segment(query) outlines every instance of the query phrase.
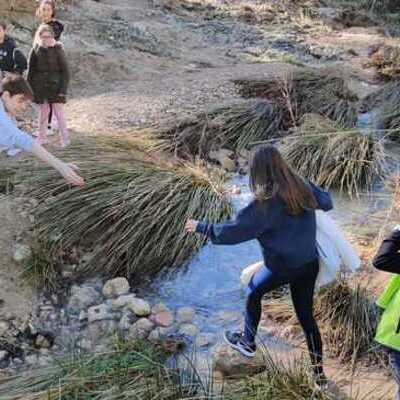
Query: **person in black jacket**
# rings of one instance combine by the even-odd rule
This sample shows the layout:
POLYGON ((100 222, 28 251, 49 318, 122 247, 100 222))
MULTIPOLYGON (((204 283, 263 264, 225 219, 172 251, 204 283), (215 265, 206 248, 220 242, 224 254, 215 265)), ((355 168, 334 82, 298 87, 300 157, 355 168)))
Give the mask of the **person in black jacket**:
POLYGON ((262 312, 261 303, 264 294, 289 283, 295 312, 304 331, 317 385, 325 387, 326 379, 323 369, 322 341, 319 329, 313 315, 313 299, 315 285, 319 270, 319 266, 316 239, 316 209, 328 211, 334 207, 330 195, 311 183, 304 180, 291 169, 274 146, 259 146, 253 150, 250 162, 250 187, 254 197, 253 201, 239 212, 235 220, 218 224, 193 220, 188 220, 185 227, 188 232, 194 232, 205 235, 215 244, 232 245, 255 239, 259 242, 264 258, 264 265, 252 278, 247 289, 246 312, 244 330, 235 332, 227 331, 224 334, 225 341, 233 348, 248 357, 253 357, 256 352, 255 339, 262 312))
POLYGON ((396 400, 400 400, 400 227, 399 225, 394 228, 392 233, 382 243, 373 261, 374 267, 380 270, 394 274, 389 284, 380 298, 377 303, 380 306, 385 310, 382 316, 381 321, 377 329, 375 340, 382 345, 388 351, 393 369, 395 379, 399 387, 396 400))
POLYGON ((64 26, 61 22, 56 19, 56 9, 54 1, 50 0, 42 0, 37 8, 36 15, 40 19, 41 24, 45 24, 49 25, 53 29, 55 41, 60 41, 61 35, 64 30, 64 26))
POLYGON ((23 53, 18 49, 15 40, 6 34, 7 25, 3 22, 0 22, 0 70, 3 74, 5 72, 23 74, 27 68, 27 60, 23 53))
POLYGON ((35 103, 40 105, 39 116, 39 126, 38 139, 42 144, 47 142, 47 124, 51 106, 57 119, 59 128, 61 147, 65 147, 69 145, 70 141, 64 109, 70 77, 68 65, 63 47, 59 42, 55 41, 52 29, 49 25, 44 24, 40 26, 37 32, 34 45, 30 53, 29 60, 28 81, 33 90, 35 103))

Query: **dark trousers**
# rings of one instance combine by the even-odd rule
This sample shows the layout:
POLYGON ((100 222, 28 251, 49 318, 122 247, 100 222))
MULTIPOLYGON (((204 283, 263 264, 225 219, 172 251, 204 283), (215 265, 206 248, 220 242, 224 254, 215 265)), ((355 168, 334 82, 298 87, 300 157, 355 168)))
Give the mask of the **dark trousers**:
POLYGON ((305 335, 310 356, 313 367, 316 374, 322 374, 322 342, 320 333, 316 322, 313 315, 313 300, 315 285, 319 270, 319 266, 318 259, 303 266, 288 276, 281 276, 264 267, 254 275, 248 287, 247 296, 245 324, 245 338, 249 343, 253 344, 261 316, 261 305, 262 297, 268 292, 278 288, 285 284, 289 284, 291 293, 292 300, 297 317, 301 325, 305 335))

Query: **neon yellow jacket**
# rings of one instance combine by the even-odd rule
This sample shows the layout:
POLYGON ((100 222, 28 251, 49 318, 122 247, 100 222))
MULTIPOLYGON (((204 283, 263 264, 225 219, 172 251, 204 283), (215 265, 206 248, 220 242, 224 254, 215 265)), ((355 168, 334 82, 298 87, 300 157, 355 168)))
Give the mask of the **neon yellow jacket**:
POLYGON ((377 305, 385 310, 377 329, 375 340, 379 343, 391 349, 398 351, 400 351, 400 275, 395 275, 391 280, 382 294, 377 301, 377 305))

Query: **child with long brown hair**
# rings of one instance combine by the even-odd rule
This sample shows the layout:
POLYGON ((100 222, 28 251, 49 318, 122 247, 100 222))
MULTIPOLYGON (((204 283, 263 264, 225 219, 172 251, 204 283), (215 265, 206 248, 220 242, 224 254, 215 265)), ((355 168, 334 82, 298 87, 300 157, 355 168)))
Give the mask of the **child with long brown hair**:
POLYGON ((29 57, 28 81, 32 88, 34 93, 34 102, 40 105, 39 118, 39 124, 38 141, 45 144, 47 140, 48 119, 51 107, 57 119, 59 128, 61 147, 67 147, 70 142, 64 109, 70 76, 65 53, 62 45, 55 41, 53 29, 48 25, 41 25, 37 31, 34 44, 29 57))
POLYGON ((56 6, 54 0, 42 0, 39 5, 36 11, 36 16, 40 21, 41 24, 45 24, 51 26, 54 33, 54 37, 56 41, 60 41, 60 37, 64 30, 64 26, 61 22, 56 19, 56 6))
POLYGON ((199 233, 208 236, 214 244, 231 245, 255 239, 260 243, 264 258, 265 266, 254 275, 248 286, 244 332, 224 332, 224 338, 228 344, 246 356, 253 357, 256 351, 255 338, 261 315, 261 301, 264 294, 289 283, 295 311, 306 337, 317 385, 323 386, 326 381, 322 364, 322 342, 320 332, 313 315, 313 295, 319 268, 316 240, 316 209, 329 210, 333 207, 330 195, 312 184, 304 180, 291 170, 276 148, 272 146, 259 146, 252 153, 250 164, 250 187, 255 199, 247 206, 241 210, 234 221, 218 224, 189 220, 186 225, 186 231, 199 233))

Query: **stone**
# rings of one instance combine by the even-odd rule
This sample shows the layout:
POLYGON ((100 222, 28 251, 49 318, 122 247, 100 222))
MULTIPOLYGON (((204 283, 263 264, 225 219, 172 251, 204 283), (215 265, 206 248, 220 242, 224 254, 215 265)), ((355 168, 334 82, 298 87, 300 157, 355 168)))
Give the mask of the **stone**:
POLYGON ((231 158, 224 158, 221 163, 222 168, 228 172, 235 172, 237 168, 236 163, 235 161, 230 159, 231 158))
POLYGON ((207 347, 215 343, 216 337, 214 334, 210 333, 201 333, 196 337, 195 346, 199 348, 203 347, 207 347))
POLYGON ((48 349, 52 347, 54 343, 54 337, 51 336, 47 334, 41 334, 39 333, 35 339, 34 344, 36 348, 41 348, 48 349))
POLYGON ((242 315, 240 312, 234 311, 219 311, 216 315, 216 320, 224 325, 226 325, 234 323, 238 323, 242 319, 242 315))
POLYGON ((0 321, 0 337, 6 335, 8 332, 10 328, 10 326, 8 322, 6 321, 0 321))
POLYGON ((79 315, 79 321, 82 322, 86 321, 88 318, 88 313, 82 310, 79 315))
POLYGON ((119 297, 116 299, 112 299, 111 302, 111 307, 114 309, 120 309, 124 307, 130 302, 133 300, 137 299, 136 298, 135 294, 130 294, 128 295, 123 295, 119 297))
POLYGON ((254 357, 246 357, 226 344, 220 344, 215 349, 213 359, 213 369, 222 373, 225 377, 245 375, 245 376, 257 374, 265 370, 267 365, 265 358, 265 356, 261 350, 257 351, 254 357))
POLYGON ((32 354, 25 357, 25 362, 26 364, 34 366, 37 365, 38 359, 37 355, 36 354, 32 354))
POLYGON ((133 298, 128 301, 125 307, 130 310, 136 315, 140 317, 144 317, 150 315, 151 311, 151 308, 149 303, 144 300, 137 298, 133 298))
POLYGON ((184 324, 180 326, 179 331, 180 334, 190 337, 194 337, 196 336, 198 332, 198 328, 195 325, 191 324, 184 324))
POLYGON ((148 340, 153 343, 159 343, 164 339, 173 333, 173 329, 170 327, 166 328, 160 327, 158 327, 152 331, 151 332, 148 337, 148 340))
POLYGON ((100 303, 102 298, 100 293, 94 288, 90 286, 81 286, 73 285, 71 289, 71 296, 68 303, 69 308, 76 310, 86 309, 89 307, 100 303))
POLYGON ((129 330, 129 338, 132 339, 145 339, 148 337, 154 326, 153 322, 146 318, 142 318, 133 324, 129 330))
POLYGON ((28 260, 31 256, 32 252, 30 247, 26 245, 19 243, 15 245, 14 250, 13 257, 14 261, 18 263, 22 263, 28 260))
POLYGON ((106 304, 101 304, 99 305, 93 306, 88 309, 88 322, 91 323, 98 321, 110 319, 112 319, 112 315, 109 308, 106 304))
POLYGON ((92 344, 90 340, 86 338, 81 338, 83 339, 79 340, 77 344, 79 348, 83 350, 84 351, 88 351, 86 352, 92 351, 92 344))
POLYGON ((119 322, 119 329, 122 331, 126 331, 130 329, 134 322, 136 322, 137 318, 133 313, 128 310, 126 310, 123 314, 119 322))
POLYGON ((183 323, 185 322, 189 323, 193 321, 196 313, 194 309, 190 307, 183 307, 177 310, 177 320, 179 323, 183 323))
POLYGON ((7 361, 9 358, 9 353, 6 351, 0 351, 0 363, 3 362, 7 361))
POLYGON ((154 305, 151 310, 152 314, 156 314, 163 311, 170 311, 168 307, 163 303, 159 303, 155 305, 154 305))
POLYGON ((114 298, 123 295, 128 294, 130 290, 130 286, 128 281, 126 278, 120 277, 121 278, 117 278, 110 280, 108 280, 104 285, 102 291, 103 295, 108 298, 114 298))
POLYGON ((39 367, 46 367, 53 363, 53 359, 51 357, 47 356, 38 356, 37 358, 37 362, 39 367))
POLYGON ((103 320, 99 321, 96 321, 88 325, 88 330, 89 338, 94 345, 99 343, 98 342, 102 339, 115 333, 117 329, 117 325, 116 321, 112 320, 103 320))
POLYGON ((174 322, 174 317, 172 312, 168 310, 164 310, 166 311, 161 311, 156 314, 152 314, 150 319, 157 325, 162 327, 166 327, 171 326, 174 322))

